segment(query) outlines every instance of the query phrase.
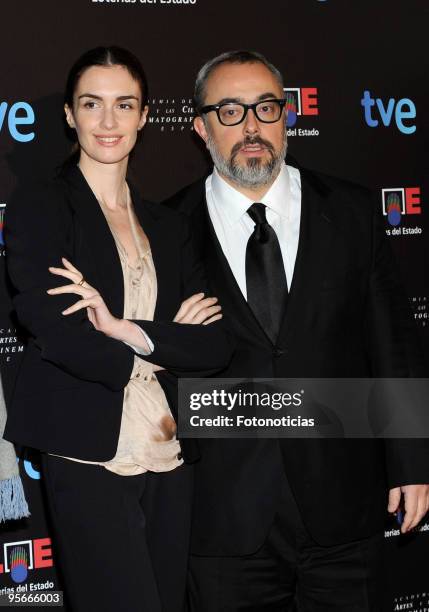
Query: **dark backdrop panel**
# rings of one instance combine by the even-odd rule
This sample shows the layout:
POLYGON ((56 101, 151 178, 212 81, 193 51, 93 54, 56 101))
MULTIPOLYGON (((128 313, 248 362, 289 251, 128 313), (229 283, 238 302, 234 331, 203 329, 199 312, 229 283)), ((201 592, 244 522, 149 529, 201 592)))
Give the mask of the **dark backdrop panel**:
MULTIPOLYGON (((269 0, 194 0, 182 3, 78 0, 28 0, 1 5, 0 142, 0 222, 16 182, 47 175, 66 157, 70 148, 62 117, 62 91, 69 66, 83 50, 101 44, 117 44, 130 48, 142 59, 150 84, 150 120, 132 159, 133 178, 147 198, 159 201, 209 170, 208 158, 192 129, 192 91, 196 72, 205 60, 225 50, 243 47, 262 51, 283 72, 286 87, 301 104, 302 113, 289 131, 289 151, 305 166, 375 187, 389 237, 397 254, 398 275, 403 277, 428 354, 429 246, 427 212, 428 177, 426 172, 424 131, 429 96, 425 76, 428 72, 426 37, 428 11, 419 0, 404 3, 387 1, 302 0, 298 2, 269 0), (402 213, 387 215, 394 193, 402 213), (304 102, 311 95, 311 109, 304 102), (27 123, 15 123, 14 115, 27 123)), ((32 514, 29 520, 0 528, 0 589, 19 587, 8 569, 10 554, 21 545, 30 568, 21 586, 30 590, 31 584, 60 586, 53 564, 36 463, 21 458, 21 466, 32 514)), ((429 523, 404 538, 399 536, 393 520, 386 520, 385 610, 423 610, 428 607, 429 580, 426 565, 429 523)), ((23 348, 13 317, 4 271, 5 253, 0 234, 0 360, 7 393, 11 390, 23 348)))

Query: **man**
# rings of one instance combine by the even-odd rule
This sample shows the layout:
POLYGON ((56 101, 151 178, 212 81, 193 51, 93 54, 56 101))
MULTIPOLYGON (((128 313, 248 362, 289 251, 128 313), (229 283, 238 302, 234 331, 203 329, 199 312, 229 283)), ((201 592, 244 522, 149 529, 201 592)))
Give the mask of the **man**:
MULTIPOLYGON (((214 162, 213 174, 178 193, 167 203, 189 215, 200 252, 206 263, 212 294, 218 296, 226 322, 238 341, 235 356, 221 377, 403 377, 424 375, 413 337, 412 323, 378 216, 365 189, 285 164, 286 116, 282 78, 278 70, 258 53, 239 51, 224 54, 208 62, 198 73, 195 91, 195 130, 204 141, 214 162)), ((227 440, 200 440, 201 460, 196 466, 196 484, 189 588, 191 612, 256 611, 286 611, 295 599, 300 610, 377 611, 377 573, 386 505, 391 513, 397 511, 403 494, 406 509, 402 532, 412 529, 428 510, 429 459, 427 441, 339 439, 227 440)))

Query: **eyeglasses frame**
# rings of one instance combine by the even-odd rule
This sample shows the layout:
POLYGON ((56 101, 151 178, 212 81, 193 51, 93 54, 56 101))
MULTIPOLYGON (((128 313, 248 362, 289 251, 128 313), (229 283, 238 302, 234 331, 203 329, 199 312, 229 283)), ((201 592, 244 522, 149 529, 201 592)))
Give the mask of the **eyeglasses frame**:
POLYGON ((261 100, 252 104, 248 104, 237 102, 226 102, 218 104, 202 106, 199 110, 199 114, 205 114, 212 111, 216 111, 217 116, 220 124, 226 127, 232 127, 238 125, 244 121, 250 108, 259 122, 268 124, 275 123, 281 119, 282 113, 287 102, 287 99, 283 99, 269 98, 271 99, 261 100), (232 105, 232 104, 240 106, 244 109, 244 113, 241 119, 237 123, 227 124, 223 123, 220 117, 220 108, 224 106, 232 105), (277 102, 280 106, 280 114, 278 119, 272 121, 268 121, 261 119, 256 112, 256 107, 265 102, 277 102))

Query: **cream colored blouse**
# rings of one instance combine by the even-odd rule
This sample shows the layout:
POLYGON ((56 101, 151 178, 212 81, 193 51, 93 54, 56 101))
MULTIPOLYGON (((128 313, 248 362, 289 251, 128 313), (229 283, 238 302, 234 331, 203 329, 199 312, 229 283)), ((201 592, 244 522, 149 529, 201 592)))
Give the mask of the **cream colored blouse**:
MULTIPOLYGON (((153 370, 153 365, 136 356, 130 380, 125 388, 120 432, 116 454, 112 459, 106 462, 92 462, 69 458, 75 461, 100 465, 111 471, 124 476, 141 474, 147 471, 158 472, 171 471, 184 462, 179 458, 180 444, 176 437, 176 426, 163 390, 153 370)), ((129 197, 127 207, 132 232, 139 257, 135 263, 131 262, 126 251, 110 226, 119 253, 124 279, 124 319, 153 320, 157 295, 157 279, 149 242, 136 218, 129 197)))

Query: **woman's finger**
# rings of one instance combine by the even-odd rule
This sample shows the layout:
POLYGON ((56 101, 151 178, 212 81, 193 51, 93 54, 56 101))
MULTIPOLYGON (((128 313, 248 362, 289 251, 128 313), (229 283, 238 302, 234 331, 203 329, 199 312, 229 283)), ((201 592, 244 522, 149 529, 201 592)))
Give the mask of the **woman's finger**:
POLYGON ((51 295, 66 294, 76 294, 87 299, 99 295, 91 286, 85 287, 75 284, 70 284, 63 286, 47 290, 47 293, 51 295))
POLYGON ((192 322, 195 317, 203 310, 207 308, 215 305, 217 301, 218 301, 216 297, 211 298, 206 298, 199 301, 190 306, 184 318, 185 318, 187 322, 192 322))
POLYGON ((62 258, 62 262, 66 268, 53 267, 49 267, 49 271, 54 274, 62 276, 71 280, 75 283, 79 283, 83 278, 82 273, 75 267, 66 258, 62 258))
POLYGON ((209 318, 214 315, 220 313, 221 309, 221 305, 218 305, 214 306, 205 308, 197 313, 190 322, 193 324, 200 324, 204 322, 207 318, 209 318))
POLYGON ((204 299, 204 293, 199 293, 191 296, 182 302, 181 308, 182 308, 187 311, 187 310, 195 304, 204 299))
POLYGON ((190 307, 197 302, 204 298, 204 293, 199 293, 191 296, 183 301, 174 319, 174 322, 179 322, 187 313, 190 307))
POLYGON ((223 315, 222 314, 218 314, 206 320, 201 324, 203 325, 207 325, 216 321, 222 319, 223 315))
POLYGON ((63 257, 62 260, 63 263, 66 268, 72 272, 73 272, 82 278, 84 276, 83 275, 70 261, 63 257))
POLYGON ((90 307, 91 308, 95 308, 100 305, 97 300, 99 296, 96 297, 80 300, 73 305, 62 312, 63 315, 67 315, 72 314, 82 309, 90 307))
POLYGON ((61 276, 66 278, 70 280, 75 283, 82 277, 79 276, 75 273, 68 270, 66 270, 62 268, 53 267, 49 267, 49 272, 55 275, 61 276))

